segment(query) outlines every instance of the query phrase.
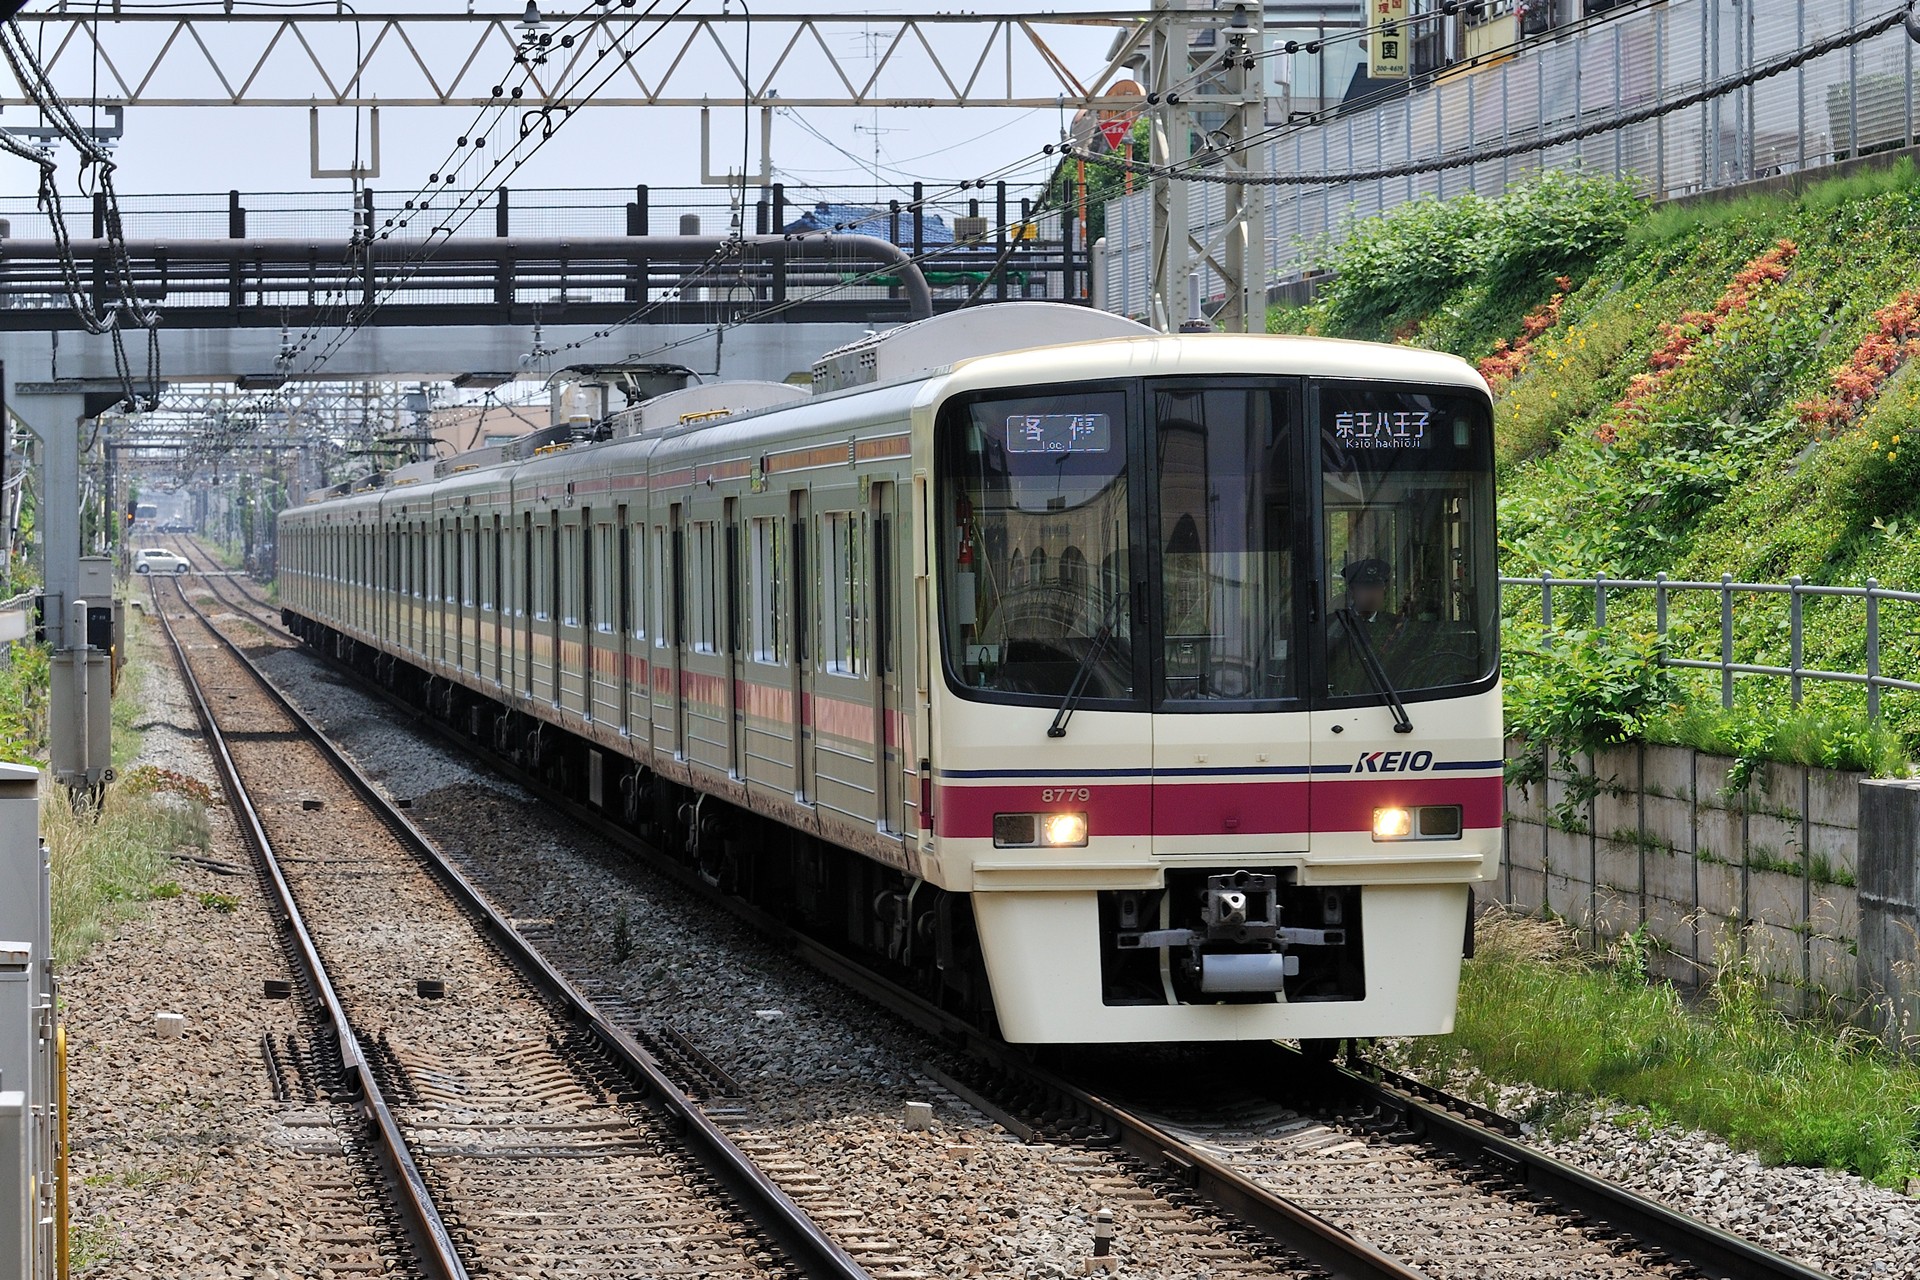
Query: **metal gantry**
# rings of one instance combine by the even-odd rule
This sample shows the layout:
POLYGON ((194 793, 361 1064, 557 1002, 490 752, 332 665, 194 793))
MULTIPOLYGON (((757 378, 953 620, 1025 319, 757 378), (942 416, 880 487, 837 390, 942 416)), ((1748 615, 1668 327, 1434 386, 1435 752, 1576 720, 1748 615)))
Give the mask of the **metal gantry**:
POLYGON ((1201 164, 1244 177, 1259 149, 1248 144, 1264 123, 1264 91, 1258 60, 1264 49, 1264 6, 1256 1, 1211 11, 1189 10, 1185 0, 1155 0, 1153 32, 1149 47, 1152 161, 1156 171, 1150 184, 1152 324, 1163 330, 1214 327, 1201 309, 1200 272, 1209 268, 1222 287, 1222 301, 1213 319, 1230 332, 1264 332, 1266 307, 1264 250, 1265 194, 1260 186, 1226 185, 1223 216, 1215 225, 1194 227, 1191 184, 1168 176, 1168 171, 1201 164))
MULTIPOLYGON (((1123 9, 1082 12, 863 14, 647 13, 612 3, 588 4, 576 14, 487 13, 382 8, 245 11, 114 8, 108 13, 63 6, 25 11, 17 19, 42 50, 53 84, 70 104, 136 107, 281 106, 487 106, 518 89, 520 109, 573 101, 573 86, 595 59, 620 71, 592 101, 605 106, 981 107, 1091 106, 1101 86, 1120 74, 1149 24, 1145 13, 1123 9), (1090 28, 1119 35, 1105 65, 1078 74, 1050 43, 1065 31, 1090 28), (750 22, 753 42, 751 72, 741 54, 750 22)), ((0 86, 0 107, 28 102, 19 85, 0 86)))

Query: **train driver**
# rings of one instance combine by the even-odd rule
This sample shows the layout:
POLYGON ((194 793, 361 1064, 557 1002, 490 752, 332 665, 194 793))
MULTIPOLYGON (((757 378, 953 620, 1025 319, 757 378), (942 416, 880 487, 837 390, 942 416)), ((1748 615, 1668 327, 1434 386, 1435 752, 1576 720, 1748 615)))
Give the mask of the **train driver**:
POLYGON ((1389 679, 1398 684, 1402 680, 1409 618, 1388 611, 1388 596, 1392 581, 1392 568, 1384 559, 1368 558, 1349 563, 1341 572, 1346 585, 1347 606, 1334 612, 1329 624, 1328 663, 1329 691, 1334 697, 1375 692, 1378 687, 1369 676, 1357 637, 1362 635, 1389 679))

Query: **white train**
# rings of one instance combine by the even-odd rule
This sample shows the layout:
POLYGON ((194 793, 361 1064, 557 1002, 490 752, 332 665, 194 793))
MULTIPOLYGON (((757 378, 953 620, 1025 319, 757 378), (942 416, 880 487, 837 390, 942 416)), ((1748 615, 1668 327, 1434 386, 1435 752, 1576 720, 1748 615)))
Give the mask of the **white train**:
POLYGON ((313 496, 280 518, 282 607, 293 630, 697 863, 704 875, 869 951, 1019 1043, 1434 1034, 1450 1029, 1473 885, 1495 876, 1503 814, 1491 411, 1485 383, 1458 359, 1408 348, 1286 337, 1162 335, 1084 308, 1024 302, 961 312, 876 336, 822 359, 812 393, 775 384, 713 384, 669 392, 587 430, 420 465, 313 496))

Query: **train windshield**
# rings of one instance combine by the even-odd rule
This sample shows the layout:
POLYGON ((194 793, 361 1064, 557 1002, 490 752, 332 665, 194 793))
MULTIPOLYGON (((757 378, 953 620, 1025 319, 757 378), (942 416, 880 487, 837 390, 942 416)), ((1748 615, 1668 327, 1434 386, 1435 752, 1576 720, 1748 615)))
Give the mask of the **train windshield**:
POLYGON ((1403 695, 1479 682, 1492 676, 1496 661, 1497 582, 1494 551, 1490 429, 1484 402, 1471 396, 1328 382, 1316 388, 1324 565, 1317 575, 1325 590, 1325 697, 1330 700, 1378 697, 1382 678, 1403 695))
POLYGON ((948 545, 945 608, 949 668, 960 683, 985 693, 1064 697, 1084 664, 1092 664, 1082 696, 1087 705, 1133 697, 1135 661, 1127 585, 1131 584, 1128 403, 1124 390, 1075 390, 975 401, 946 419, 945 535, 948 545))
POLYGON ((1383 679, 1410 701, 1491 678, 1496 651, 1490 424, 1483 396, 1375 383, 1222 377, 1035 389, 950 403, 939 419, 937 500, 943 648, 949 681, 975 699, 1056 704, 1088 667, 1082 705, 1181 712, 1346 705, 1380 698, 1383 679))

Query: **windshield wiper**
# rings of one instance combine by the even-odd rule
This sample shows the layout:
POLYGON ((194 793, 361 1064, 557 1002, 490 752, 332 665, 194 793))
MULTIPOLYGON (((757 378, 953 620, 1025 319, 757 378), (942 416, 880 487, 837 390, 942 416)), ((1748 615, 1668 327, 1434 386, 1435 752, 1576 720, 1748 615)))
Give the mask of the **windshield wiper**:
POLYGON ((1100 658, 1111 641, 1127 594, 1123 592, 1116 594, 1105 622, 1093 638, 1047 732, 1049 738, 1065 737, 1067 724, 1091 677, 1100 658))
POLYGON ((1344 630, 1361 658, 1361 664, 1373 683, 1389 705, 1395 721, 1394 732, 1401 734, 1411 733, 1413 728, 1401 697, 1389 678, 1370 639, 1351 607, 1339 611, 1344 630))

